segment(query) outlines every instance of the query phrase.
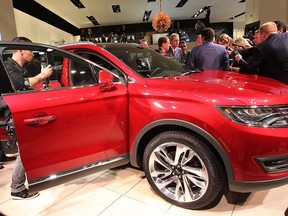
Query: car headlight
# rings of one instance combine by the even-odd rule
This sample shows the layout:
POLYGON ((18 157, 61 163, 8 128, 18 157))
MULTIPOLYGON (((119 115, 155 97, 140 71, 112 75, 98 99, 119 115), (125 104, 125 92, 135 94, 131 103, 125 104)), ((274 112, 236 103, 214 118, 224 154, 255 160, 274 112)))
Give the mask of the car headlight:
POLYGON ((232 107, 224 106, 222 107, 217 107, 218 110, 227 117, 233 121, 242 124, 249 126, 262 127, 288 127, 288 106, 274 107, 269 107, 265 106, 261 107, 260 106, 254 107, 232 107))

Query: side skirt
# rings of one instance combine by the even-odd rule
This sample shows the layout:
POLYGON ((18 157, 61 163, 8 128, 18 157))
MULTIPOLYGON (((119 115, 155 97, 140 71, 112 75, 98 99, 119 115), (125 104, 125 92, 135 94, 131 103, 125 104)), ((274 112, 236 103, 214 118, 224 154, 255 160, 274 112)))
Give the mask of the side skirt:
POLYGON ((30 192, 34 192, 43 190, 71 181, 78 179, 85 176, 90 175, 103 170, 121 166, 129 163, 129 156, 130 155, 127 154, 101 161, 100 161, 80 167, 63 172, 50 175, 42 178, 29 181, 28 182, 29 186, 29 190, 30 192))

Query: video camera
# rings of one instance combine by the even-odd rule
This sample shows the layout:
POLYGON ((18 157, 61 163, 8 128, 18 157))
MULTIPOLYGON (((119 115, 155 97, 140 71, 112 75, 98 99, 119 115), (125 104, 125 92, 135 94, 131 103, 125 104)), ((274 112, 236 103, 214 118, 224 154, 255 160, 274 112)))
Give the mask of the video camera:
MULTIPOLYGON (((41 69, 47 67, 49 65, 48 60, 48 58, 47 53, 41 53, 40 55, 41 69)), ((46 79, 42 81, 43 85, 44 90, 45 89, 49 87, 49 82, 50 84, 49 78, 46 78, 46 79)))

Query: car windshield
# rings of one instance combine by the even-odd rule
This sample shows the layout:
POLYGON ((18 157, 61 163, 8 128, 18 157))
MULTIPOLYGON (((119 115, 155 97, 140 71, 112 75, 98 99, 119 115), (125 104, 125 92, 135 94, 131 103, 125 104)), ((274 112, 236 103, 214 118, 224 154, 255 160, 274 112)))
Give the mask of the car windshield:
POLYGON ((119 44, 115 45, 104 44, 99 46, 101 46, 110 52, 121 60, 129 66, 140 75, 147 78, 154 77, 179 76, 184 75, 188 73, 199 72, 199 70, 192 70, 192 68, 182 63, 176 59, 167 57, 161 54, 150 48, 143 47, 136 44, 132 45, 131 44, 127 45, 123 45, 119 44))

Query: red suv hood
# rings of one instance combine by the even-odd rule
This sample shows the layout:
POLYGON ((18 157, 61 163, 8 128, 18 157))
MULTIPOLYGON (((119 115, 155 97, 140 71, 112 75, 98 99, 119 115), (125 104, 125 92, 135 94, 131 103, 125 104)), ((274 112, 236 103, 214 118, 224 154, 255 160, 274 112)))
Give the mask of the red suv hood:
POLYGON ((219 103, 223 103, 222 98, 226 100, 228 98, 234 101, 236 100, 247 105, 251 105, 252 101, 254 105, 283 104, 288 104, 288 85, 272 79, 255 75, 238 74, 233 72, 206 70, 202 72, 180 76, 152 79, 147 79, 147 84, 151 87, 173 89, 174 92, 180 92, 179 97, 193 97, 194 94, 201 95, 207 99, 214 98, 216 94, 219 103), (186 91, 190 91, 189 95, 184 94, 186 91))

